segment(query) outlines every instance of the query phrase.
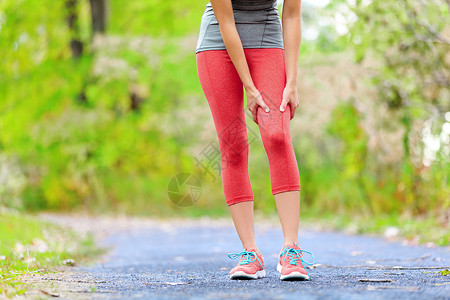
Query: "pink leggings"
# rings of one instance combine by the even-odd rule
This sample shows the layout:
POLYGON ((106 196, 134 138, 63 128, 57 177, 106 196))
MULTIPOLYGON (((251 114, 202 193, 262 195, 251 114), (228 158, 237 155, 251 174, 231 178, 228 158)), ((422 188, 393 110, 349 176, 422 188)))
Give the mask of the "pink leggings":
MULTIPOLYGON (((210 108, 218 136, 221 155, 221 162, 222 184, 226 202, 228 206, 245 201, 253 201, 254 197, 248 173, 248 162, 249 144, 245 118, 243 85, 237 72, 226 50, 207 50, 196 53, 197 70, 200 82, 210 108)), ((290 108, 288 104, 284 113, 279 110, 286 81, 284 54, 284 49, 278 48, 243 48, 254 84, 262 96, 264 101, 270 107, 270 112, 266 113, 261 106, 258 107, 257 114, 258 125, 262 140, 269 162, 272 195, 287 191, 301 190, 299 171, 290 136, 290 108)))

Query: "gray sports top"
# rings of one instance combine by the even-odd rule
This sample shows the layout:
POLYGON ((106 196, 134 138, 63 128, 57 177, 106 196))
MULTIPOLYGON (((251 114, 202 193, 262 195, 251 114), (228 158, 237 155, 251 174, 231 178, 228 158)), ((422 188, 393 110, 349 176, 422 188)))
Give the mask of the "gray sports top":
MULTIPOLYGON (((277 6, 277 0, 232 0, 233 11, 237 30, 244 48, 279 48, 284 49, 281 20, 277 6)), ((217 20, 215 16, 210 2, 207 3, 201 21, 198 40, 195 53, 207 50, 213 50, 226 49, 222 38, 217 20)))

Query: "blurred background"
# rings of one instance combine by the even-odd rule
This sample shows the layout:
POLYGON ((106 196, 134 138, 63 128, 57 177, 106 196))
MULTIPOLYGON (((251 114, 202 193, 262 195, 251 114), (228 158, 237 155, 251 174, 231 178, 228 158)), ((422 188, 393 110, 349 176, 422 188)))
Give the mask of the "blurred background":
MULTIPOLYGON (((228 216, 220 177, 217 137, 209 108, 198 79, 195 52, 201 18, 207 1, 119 0, 0 0, 0 205, 4 210, 24 212, 30 215, 39 212, 121 213, 159 218, 171 217, 228 216)), ((441 245, 449 243, 450 195, 450 88, 450 33, 449 2, 444 0, 386 1, 304 0, 302 4, 303 30, 299 67, 299 89, 300 105, 291 124, 291 135, 300 170, 301 186, 301 218, 313 222, 329 222, 335 226, 354 226, 356 232, 393 228, 413 237, 417 235, 441 245)), ((254 205, 258 214, 269 217, 277 214, 270 188, 269 166, 257 126, 247 114, 247 125, 250 139, 250 176, 255 197, 254 205)), ((278 2, 282 18, 282 1, 278 2)))

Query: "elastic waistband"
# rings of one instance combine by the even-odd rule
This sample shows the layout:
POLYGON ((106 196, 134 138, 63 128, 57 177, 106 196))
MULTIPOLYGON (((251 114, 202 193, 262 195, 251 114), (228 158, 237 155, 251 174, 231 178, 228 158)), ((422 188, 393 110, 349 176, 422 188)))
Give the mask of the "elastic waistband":
MULTIPOLYGON (((271 1, 263 0, 243 0, 235 1, 237 0, 232 0, 232 5, 233 9, 240 10, 265 10, 275 8, 277 7, 277 0, 269 0, 271 1)), ((209 1, 206 6, 212 7, 211 3, 209 1)))

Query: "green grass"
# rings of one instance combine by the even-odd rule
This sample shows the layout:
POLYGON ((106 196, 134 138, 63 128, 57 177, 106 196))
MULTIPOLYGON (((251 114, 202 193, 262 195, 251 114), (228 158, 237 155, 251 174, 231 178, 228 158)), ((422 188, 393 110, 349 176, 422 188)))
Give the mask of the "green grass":
POLYGON ((92 235, 81 236, 77 233, 69 229, 45 222, 36 217, 12 211, 5 211, 0 210, 0 295, 7 297, 24 294, 28 286, 20 279, 28 274, 35 273, 43 273, 54 272, 54 267, 64 265, 64 260, 68 259, 72 259, 78 264, 86 263, 97 255, 103 253, 103 249, 99 249, 95 245, 92 235))
POLYGON ((423 245, 430 242, 438 246, 450 246, 450 232, 447 223, 443 223, 431 216, 411 217, 406 214, 400 215, 396 214, 374 215, 365 215, 345 213, 337 214, 328 213, 326 214, 320 213, 315 214, 310 212, 301 213, 301 223, 313 225, 319 225, 324 228, 335 230, 340 230, 358 234, 367 234, 379 236, 383 236, 388 228, 394 228, 399 233, 393 238, 400 239, 405 239, 414 243, 423 245))

